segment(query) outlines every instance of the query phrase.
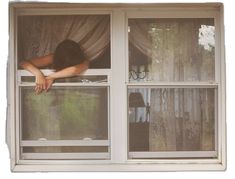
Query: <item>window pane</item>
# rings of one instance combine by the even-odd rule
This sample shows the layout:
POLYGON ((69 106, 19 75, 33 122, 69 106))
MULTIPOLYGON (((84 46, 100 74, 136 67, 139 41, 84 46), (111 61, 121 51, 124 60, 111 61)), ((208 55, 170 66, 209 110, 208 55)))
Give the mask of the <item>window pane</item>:
POLYGON ((202 18, 204 19, 168 19, 142 18, 140 19, 129 19, 128 21, 129 29, 128 27, 129 41, 129 71, 130 81, 206 81, 210 81, 215 79, 215 64, 214 60, 215 52, 215 32, 214 19, 202 18))
MULTIPOLYGON (((110 59, 110 15, 104 14, 100 14, 98 15, 36 15, 18 16, 18 22, 17 35, 18 39, 17 42, 18 60, 19 62, 30 59, 43 56, 54 53, 54 57, 60 57, 59 61, 64 61, 60 63, 62 67, 66 65, 71 66, 75 64, 77 59, 79 63, 81 59, 84 60, 83 56, 87 59, 91 61, 90 68, 96 68, 94 69, 105 68, 110 68, 111 64, 110 59), (58 54, 56 50, 59 44, 66 39, 72 40, 77 43, 76 47, 79 46, 79 50, 73 46, 65 45, 61 46, 58 54), (76 59, 73 63, 71 59, 76 59)), ((43 68, 54 68, 58 65, 55 64, 50 65, 39 65, 43 68)), ((56 61, 54 59, 53 63, 56 61)))
POLYGON ((22 132, 22 139, 25 140, 71 140, 94 139, 92 140, 108 139, 108 87, 54 87, 46 93, 36 95, 32 87, 21 87, 21 110, 22 132))
POLYGON ((215 89, 184 88, 128 88, 129 102, 129 151, 147 151, 151 152, 164 151, 215 151, 215 98, 216 96, 215 89))
POLYGON ((108 152, 108 147, 104 146, 63 146, 61 147, 23 147, 23 153, 52 153, 56 152, 65 153, 78 153, 87 152, 85 153, 92 152, 108 152))

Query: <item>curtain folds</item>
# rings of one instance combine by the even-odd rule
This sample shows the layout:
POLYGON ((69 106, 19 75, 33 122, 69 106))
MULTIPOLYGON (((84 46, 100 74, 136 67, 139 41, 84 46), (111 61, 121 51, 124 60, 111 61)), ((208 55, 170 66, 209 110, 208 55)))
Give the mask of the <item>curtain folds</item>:
POLYGON ((186 89, 151 89, 151 108, 149 136, 149 150, 152 151, 210 151, 214 150, 215 143, 214 138, 215 137, 214 118, 215 111, 214 110, 214 94, 214 89, 186 89))
MULTIPOLYGON (((144 19, 129 19, 128 23, 129 27, 129 43, 145 55, 147 58, 142 58, 142 61, 146 60, 150 61, 149 65, 149 69, 151 76, 151 80, 156 81, 214 81, 214 48, 215 36, 214 23, 212 19, 144 19)), ((136 64, 141 64, 141 59, 131 59, 129 60, 139 62, 136 64)), ((138 53, 137 50, 129 52, 132 54, 138 53)))
POLYGON ((110 17, 107 15, 70 15, 68 16, 25 16, 19 17, 18 22, 19 32, 18 36, 19 50, 19 59, 24 60, 32 58, 36 56, 42 56, 53 52, 58 44, 65 39, 70 39, 75 41, 80 44, 89 60, 93 60, 94 59, 103 53, 105 48, 109 46, 110 40, 110 17))
MULTIPOLYGON (((214 60, 215 36, 215 29, 213 19, 178 19, 134 18, 128 20, 129 30, 129 69, 138 73, 138 67, 140 72, 145 73, 146 69, 149 74, 147 81, 156 82, 206 82, 215 80, 215 64, 214 60), (148 68, 144 67, 146 61, 148 59, 148 68), (140 52, 145 55, 132 55, 140 52)), ((191 88, 154 88, 142 90, 137 88, 137 91, 141 92, 146 103, 150 102, 149 141, 149 151, 206 151, 215 149, 215 102, 216 94, 214 89, 198 88, 195 89, 191 88), (145 97, 145 92, 149 93, 150 99, 145 97)), ((140 118, 145 118, 141 108, 136 113, 138 123, 140 118)), ((138 79, 130 78, 130 81, 139 82, 146 82, 146 79, 138 79)))

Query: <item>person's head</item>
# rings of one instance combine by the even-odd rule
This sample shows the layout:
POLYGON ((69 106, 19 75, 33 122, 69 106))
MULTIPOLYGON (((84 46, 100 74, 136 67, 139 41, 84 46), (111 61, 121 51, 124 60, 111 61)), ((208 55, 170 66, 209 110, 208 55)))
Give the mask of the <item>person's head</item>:
POLYGON ((65 40, 61 42, 57 47, 54 54, 53 67, 56 71, 72 66, 83 63, 86 59, 84 53, 78 43, 75 42, 71 40, 65 40))

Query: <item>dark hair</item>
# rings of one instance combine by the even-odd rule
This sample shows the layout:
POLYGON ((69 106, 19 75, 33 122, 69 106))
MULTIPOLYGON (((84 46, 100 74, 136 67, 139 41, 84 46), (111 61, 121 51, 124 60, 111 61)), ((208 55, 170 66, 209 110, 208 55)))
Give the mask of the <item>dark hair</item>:
POLYGON ((58 44, 58 46, 57 46, 54 54, 53 67, 56 71, 63 69, 67 67, 72 66, 83 63, 86 59, 84 53, 79 44, 71 40, 65 39, 67 40, 65 40, 58 44))

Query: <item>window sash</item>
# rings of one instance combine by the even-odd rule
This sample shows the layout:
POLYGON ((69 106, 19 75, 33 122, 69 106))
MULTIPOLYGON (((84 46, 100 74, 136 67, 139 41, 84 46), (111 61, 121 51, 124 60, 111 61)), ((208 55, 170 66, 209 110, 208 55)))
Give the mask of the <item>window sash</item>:
POLYGON ((158 83, 131 83, 127 84, 127 87, 130 88, 218 88, 219 85, 216 83, 197 82, 160 82, 158 83))
POLYGON ((20 144, 21 147, 44 146, 110 146, 110 144, 109 140, 22 140, 20 144))
MULTIPOLYGON (((88 83, 70 82, 54 83, 53 86, 70 87, 68 86, 75 87, 73 86, 81 87, 85 87, 94 86, 92 87, 106 86, 108 89, 108 99, 107 103, 108 107, 108 140, 44 140, 46 141, 38 140, 20 140, 19 147, 28 147, 49 146, 53 147, 60 146, 107 146, 109 151, 109 152, 95 152, 83 153, 79 152, 75 153, 65 153, 67 154, 59 153, 36 153, 38 152, 32 153, 24 153, 22 148, 20 154, 22 159, 26 160, 27 159, 44 159, 42 160, 49 159, 77 159, 81 160, 86 159, 86 160, 105 159, 109 159, 110 155, 110 113, 110 105, 109 107, 110 94, 111 70, 109 69, 89 69, 77 76, 87 75, 85 76, 96 76, 107 75, 107 82, 101 82, 103 83, 95 82, 88 83)), ((17 82, 19 88, 27 86, 35 86, 35 82, 21 82, 21 78, 25 76, 35 76, 29 72, 25 70, 17 70, 17 82)), ((41 70, 44 75, 46 76, 52 73, 55 70, 49 69, 41 70)), ((19 104, 19 106, 21 112, 21 107, 19 104)))
MULTIPOLYGON (((142 84, 132 85, 128 84, 127 87, 127 92, 129 88, 130 89, 142 89, 140 88, 149 89, 160 89, 164 88, 169 89, 196 89, 194 88, 203 89, 214 89, 214 102, 215 106, 214 115, 214 149, 216 150, 208 151, 153 151, 155 152, 147 151, 128 151, 129 160, 140 158, 148 160, 148 158, 155 158, 155 160, 157 160, 163 158, 202 158, 219 157, 219 147, 218 143, 219 135, 218 118, 219 120, 218 113, 219 109, 218 108, 218 85, 215 84, 199 83, 200 85, 196 84, 192 84, 178 83, 177 81, 177 86, 175 83, 174 85, 164 84, 166 83, 149 85, 142 84)), ((128 140, 129 140, 129 132, 130 128, 128 123, 128 140)), ((127 114, 127 121, 129 124, 129 114, 127 114)), ((127 102, 129 105, 129 101, 127 98, 127 102)), ((128 143, 130 146, 129 142, 128 143)))
POLYGON ((109 159, 110 157, 110 153, 108 152, 100 152, 96 153, 90 152, 88 153, 22 153, 22 159, 32 159, 43 160, 48 159, 46 160, 54 159, 52 160, 59 159, 71 159, 73 160, 77 159, 81 160, 83 159, 87 160, 104 159, 109 159))
MULTIPOLYGON (((158 18, 162 19, 167 18, 176 18, 174 19, 181 18, 212 18, 214 19, 215 33, 215 79, 214 81, 208 81, 208 83, 216 83, 220 84, 221 81, 220 76, 220 67, 221 59, 220 46, 221 38, 220 40, 221 28, 220 29, 221 22, 220 15, 219 11, 212 10, 202 11, 193 10, 193 8, 191 11, 187 10, 179 10, 175 9, 177 10, 172 10, 170 14, 169 11, 141 11, 127 11, 126 16, 125 32, 126 40, 126 46, 128 50, 128 19, 133 18, 137 18, 135 19, 142 18, 158 18)), ((125 73, 129 74, 129 60, 126 60, 127 72, 125 73)), ((127 75, 126 78, 126 82, 130 84, 133 83, 129 81, 129 75, 127 75)), ((126 59, 130 59, 128 57, 128 51, 127 49, 126 59)), ((165 82, 170 84, 173 82, 168 81, 165 82)), ((158 82, 151 82, 156 84, 160 83, 158 82)), ((185 83, 189 83, 186 80, 185 83)), ((163 82, 161 81, 160 81, 161 84, 163 82)), ((194 83, 193 80, 192 83, 194 83)), ((197 83, 196 80, 195 83, 197 83)))
MULTIPOLYGON (((91 83, 85 82, 65 82, 55 83, 52 85, 57 86, 83 86, 83 85, 87 86, 91 85, 91 86, 95 85, 99 85, 110 86, 111 80, 111 69, 89 69, 78 75, 76 76, 107 76, 107 82, 101 82, 103 83, 97 82, 89 82, 91 83)), ((23 82, 21 78, 24 77, 31 77, 35 76, 33 75, 29 72, 25 70, 17 70, 17 80, 18 86, 33 86, 36 84, 33 82, 23 82)), ((50 69, 45 69, 40 71, 43 73, 46 77, 47 76, 54 72, 54 70, 50 69)))
POLYGON ((168 151, 162 152, 152 152, 144 151, 142 152, 129 152, 129 158, 132 159, 149 159, 147 158, 167 159, 172 158, 170 159, 179 158, 208 158, 212 157, 213 158, 217 157, 217 152, 215 151, 178 151, 172 152, 168 151))

